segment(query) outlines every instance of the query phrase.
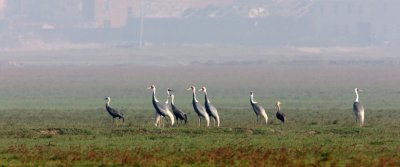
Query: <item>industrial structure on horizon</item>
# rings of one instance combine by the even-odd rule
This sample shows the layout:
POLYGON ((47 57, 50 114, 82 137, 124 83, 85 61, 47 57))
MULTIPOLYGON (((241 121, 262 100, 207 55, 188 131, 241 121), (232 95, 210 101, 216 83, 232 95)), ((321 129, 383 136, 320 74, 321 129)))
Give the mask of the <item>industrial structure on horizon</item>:
POLYGON ((354 0, 350 1, 340 0, 326 0, 322 1, 312 0, 255 0, 251 1, 231 0, 123 0, 116 1, 108 0, 70 0, 66 1, 56 0, 0 0, 0 47, 12 47, 20 45, 27 41, 39 41, 44 42, 65 41, 75 43, 127 43, 131 45, 137 45, 141 34, 144 42, 154 44, 188 44, 197 43, 218 44, 269 45, 346 46, 392 46, 400 44, 400 20, 394 18, 400 13, 397 8, 400 4, 398 0, 354 0))

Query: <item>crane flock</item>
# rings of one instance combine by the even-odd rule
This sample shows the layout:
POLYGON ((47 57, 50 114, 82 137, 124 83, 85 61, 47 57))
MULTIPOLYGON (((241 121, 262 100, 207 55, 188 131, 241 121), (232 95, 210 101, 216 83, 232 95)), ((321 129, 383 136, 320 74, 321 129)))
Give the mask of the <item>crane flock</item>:
MULTIPOLYGON (((147 88, 152 91, 152 102, 155 112, 155 121, 154 125, 157 127, 164 127, 164 119, 168 119, 173 127, 175 120, 180 122, 182 124, 188 122, 188 118, 186 113, 179 109, 174 103, 175 96, 172 89, 168 88, 167 91, 167 98, 164 103, 160 103, 156 97, 156 89, 155 85, 152 85, 147 88), (168 99, 171 98, 171 101, 168 99)), ((206 127, 210 127, 210 119, 214 120, 213 121, 213 126, 220 127, 220 117, 218 113, 217 109, 211 102, 208 96, 206 87, 200 87, 199 92, 204 92, 204 107, 198 100, 196 94, 196 90, 195 86, 191 86, 186 90, 192 91, 192 104, 194 112, 198 115, 198 127, 201 127, 202 121, 205 121, 206 127)), ((356 98, 353 104, 353 111, 355 115, 355 121, 359 124, 360 128, 364 126, 364 108, 359 101, 359 94, 363 90, 356 88, 355 89, 356 98)), ((260 123, 260 118, 264 120, 266 125, 268 124, 268 117, 266 112, 264 108, 254 100, 254 93, 252 90, 250 93, 250 104, 256 116, 256 123, 260 123)), ((118 124, 115 120, 115 118, 119 118, 124 122, 125 118, 123 113, 111 107, 110 105, 111 97, 107 97, 103 100, 106 100, 106 109, 109 114, 113 119, 113 124, 118 124)), ((283 125, 286 121, 286 116, 281 110, 281 102, 277 100, 276 105, 277 110, 276 113, 276 117, 283 125)))
MULTIPOLYGON (((159 127, 162 124, 164 127, 164 123, 163 119, 167 116, 170 119, 171 123, 171 125, 174 125, 175 121, 175 118, 173 114, 169 109, 169 102, 168 97, 164 104, 162 104, 157 100, 156 95, 156 89, 155 85, 151 85, 148 89, 151 89, 153 93, 152 97, 152 101, 153 107, 154 107, 156 112, 155 115, 156 115, 155 126, 159 127)), ((169 95, 169 91, 167 91, 168 96, 169 95)))
POLYGON ((192 100, 192 104, 195 112, 197 113, 199 120, 198 126, 200 127, 201 125, 201 120, 204 118, 206 121, 206 126, 209 127, 210 120, 209 115, 206 111, 203 105, 201 105, 197 99, 196 95, 196 91, 195 86, 192 86, 187 89, 187 90, 191 90, 193 94, 192 100))

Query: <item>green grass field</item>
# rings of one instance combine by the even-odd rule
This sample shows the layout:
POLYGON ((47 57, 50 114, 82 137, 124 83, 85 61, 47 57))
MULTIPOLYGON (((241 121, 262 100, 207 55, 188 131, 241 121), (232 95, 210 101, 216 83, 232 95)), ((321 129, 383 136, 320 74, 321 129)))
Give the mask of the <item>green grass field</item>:
MULTIPOLYGON (((327 48, 321 49, 318 53, 286 48, 238 47, 203 47, 190 46, 169 48, 157 47, 138 49, 111 49, 21 52, 5 52, 0 58, 0 166, 7 166, 279 166, 400 166, 400 119, 399 86, 400 60, 395 49, 369 48, 348 50, 327 48), (175 103, 189 115, 189 124, 162 128, 154 127, 154 110, 151 103, 151 91, 145 89, 152 84, 157 85, 157 96, 160 101, 166 100, 166 88, 175 89, 175 103), (191 85, 206 86, 211 100, 218 109, 222 122, 220 128, 197 128, 197 117, 191 106, 191 92, 186 90, 191 85), (359 101, 366 107, 365 127, 359 128, 355 122, 352 107, 355 86, 364 89, 359 101), (255 115, 249 104, 249 91, 255 91, 255 100, 266 108, 270 125, 255 124, 255 115), (118 127, 112 125, 112 119, 105 110, 103 99, 108 96, 112 97, 111 106, 125 112, 126 121, 118 127), (282 102, 282 109, 288 117, 288 122, 282 125, 276 120, 274 103, 278 100, 282 102), (10 61, 17 62, 19 66, 8 65, 10 61)), ((203 101, 203 95, 198 93, 198 99, 203 101)))

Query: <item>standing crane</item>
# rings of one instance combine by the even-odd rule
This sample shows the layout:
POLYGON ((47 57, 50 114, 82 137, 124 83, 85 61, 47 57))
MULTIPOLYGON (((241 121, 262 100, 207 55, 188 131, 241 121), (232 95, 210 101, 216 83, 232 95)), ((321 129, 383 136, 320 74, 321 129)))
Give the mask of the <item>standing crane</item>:
POLYGON ((175 121, 174 117, 172 113, 169 109, 169 105, 167 105, 168 103, 168 97, 165 104, 162 104, 157 100, 156 95, 156 87, 153 85, 147 88, 150 89, 153 91, 152 100, 153 105, 156 111, 156 119, 155 126, 158 126, 163 117, 164 117, 168 116, 171 121, 171 125, 173 126, 175 121))
POLYGON ((359 126, 362 127, 364 124, 364 108, 359 101, 359 95, 358 93, 363 91, 361 89, 355 88, 356 99, 355 100, 353 104, 353 110, 355 114, 356 120, 356 122, 359 122, 359 126))
POLYGON ((206 87, 203 86, 199 91, 203 91, 205 95, 205 106, 204 104, 207 113, 208 113, 211 118, 213 118, 214 128, 215 126, 216 121, 217 123, 217 127, 221 126, 220 125, 220 120, 218 112, 216 108, 217 107, 214 107, 210 101, 207 96, 207 92, 206 87))
POLYGON ((173 113, 175 116, 177 121, 180 120, 182 124, 182 121, 186 122, 185 123, 186 125, 187 121, 187 114, 186 114, 180 110, 180 109, 175 106, 174 101, 174 94, 170 92, 172 92, 174 91, 168 88, 167 91, 168 91, 171 98, 171 106, 173 113))
POLYGON ((109 114, 113 119, 113 124, 115 123, 118 127, 118 123, 115 120, 115 118, 123 119, 122 120, 124 123, 124 114, 122 112, 115 109, 111 107, 110 108, 110 104, 111 98, 109 97, 107 97, 103 100, 107 100, 106 105, 106 109, 109 114))
POLYGON ((266 113, 264 108, 256 102, 254 100, 254 93, 252 92, 250 92, 250 103, 256 115, 256 122, 260 122, 259 121, 261 115, 265 120, 266 125, 267 124, 268 118, 267 114, 266 113))
POLYGON ((277 110, 276 115, 277 119, 279 119, 283 124, 285 122, 286 118, 285 114, 282 112, 281 113, 280 106, 282 103, 279 101, 277 101, 276 104, 277 110))
POLYGON ((193 96, 192 103, 194 110, 198 115, 199 119, 199 128, 201 124, 201 119, 203 118, 205 119, 207 123, 207 127, 209 127, 209 123, 210 121, 209 116, 205 109, 199 102, 196 97, 195 91, 195 87, 193 86, 192 86, 186 90, 192 90, 193 96))

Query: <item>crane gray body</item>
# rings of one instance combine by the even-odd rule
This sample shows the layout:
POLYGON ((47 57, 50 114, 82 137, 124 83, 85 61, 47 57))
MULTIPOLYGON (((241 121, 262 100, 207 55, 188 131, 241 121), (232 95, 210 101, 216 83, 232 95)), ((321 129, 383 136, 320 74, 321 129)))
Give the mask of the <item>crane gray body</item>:
POLYGON ((174 101, 174 96, 171 92, 174 90, 168 89, 169 95, 170 93, 171 101, 171 107, 174 115, 177 121, 180 120, 182 124, 182 121, 186 122, 185 123, 186 125, 187 121, 187 115, 181 110, 177 107, 175 106, 174 101))
POLYGON ((283 124, 285 122, 286 116, 283 112, 279 111, 277 111, 276 114, 277 119, 281 121, 283 124))
POLYGON ((254 112, 256 115, 256 122, 259 122, 261 116, 262 117, 263 117, 265 121, 266 125, 268 121, 268 117, 266 113, 264 108, 256 102, 254 100, 254 96, 253 92, 250 92, 250 103, 252 107, 254 112))
POLYGON ((107 100, 106 107, 106 109, 109 114, 113 119, 113 122, 115 122, 115 118, 122 119, 123 123, 124 121, 124 114, 122 112, 115 109, 110 106, 110 103, 111 99, 112 98, 108 97, 104 99, 107 100))
POLYGON ((214 123, 214 127, 216 122, 217 123, 217 127, 221 126, 220 125, 220 118, 217 110, 216 107, 214 107, 208 98, 206 89, 205 87, 201 87, 203 88, 199 90, 202 91, 203 91, 205 95, 205 106, 204 104, 207 113, 208 113, 211 118, 213 118, 214 123))
POLYGON ((356 122, 359 122, 359 126, 362 127, 364 124, 364 108, 359 101, 359 97, 358 93, 363 91, 357 88, 355 88, 356 98, 353 104, 353 111, 355 115, 355 118, 356 122))
POLYGON ((276 116, 278 120, 279 120, 283 123, 285 123, 286 119, 286 115, 280 110, 280 106, 281 102, 279 101, 277 101, 276 105, 277 109, 276 116))
POLYGON ((182 122, 183 120, 186 125, 187 121, 187 114, 186 114, 183 112, 173 104, 171 104, 171 105, 173 112, 174 116, 175 114, 176 119, 181 121, 182 122))

